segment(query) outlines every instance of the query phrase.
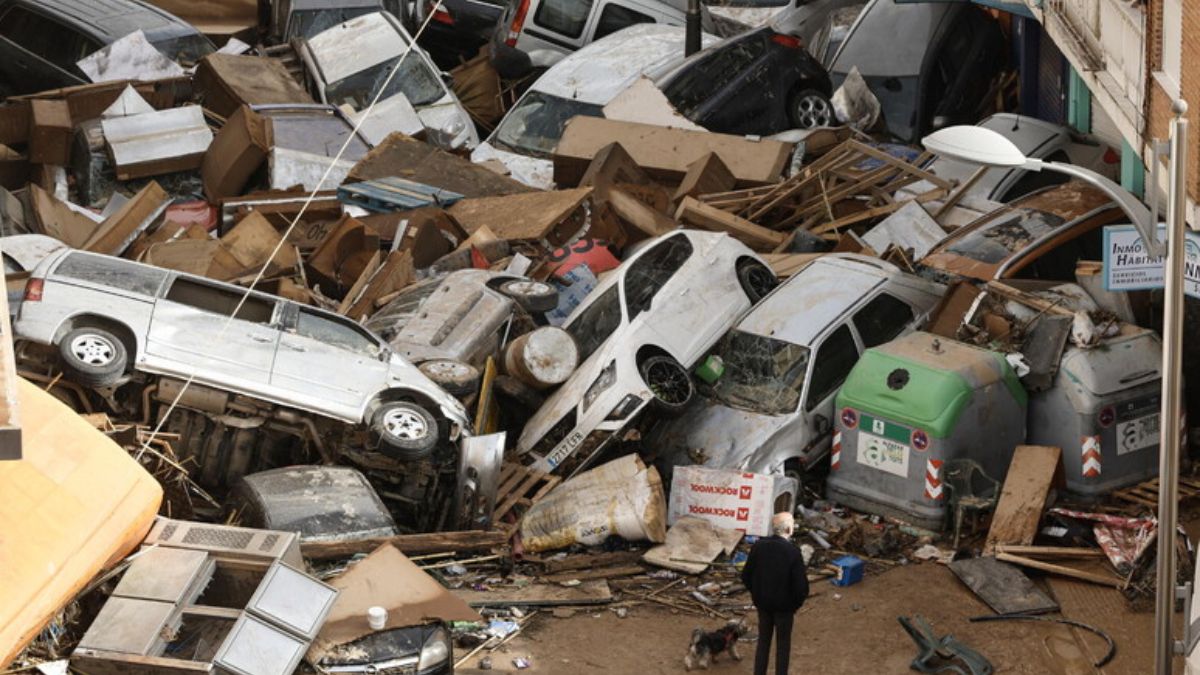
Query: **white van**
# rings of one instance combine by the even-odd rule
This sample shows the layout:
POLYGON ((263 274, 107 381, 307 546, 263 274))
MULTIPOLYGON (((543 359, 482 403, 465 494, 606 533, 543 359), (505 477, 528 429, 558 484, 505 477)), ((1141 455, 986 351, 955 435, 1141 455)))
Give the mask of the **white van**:
MULTIPOLYGON (((553 189, 553 168, 550 156, 561 137, 565 123, 574 116, 603 117, 603 108, 643 74, 650 76, 684 58, 684 27, 648 24, 628 28, 573 53, 552 67, 533 84, 509 111, 489 137, 475 148, 470 158, 475 162, 499 161, 504 164, 514 179, 538 189, 553 189)), ((717 43, 718 37, 703 34, 702 47, 717 43)))
MULTIPOLYGON (((504 76, 512 76, 526 69, 548 68, 578 49, 635 24, 659 24, 683 26, 686 20, 687 0, 512 0, 499 20, 492 39, 492 61, 504 76)), ((712 20, 706 8, 701 6, 702 30, 709 33, 714 32, 712 20)))

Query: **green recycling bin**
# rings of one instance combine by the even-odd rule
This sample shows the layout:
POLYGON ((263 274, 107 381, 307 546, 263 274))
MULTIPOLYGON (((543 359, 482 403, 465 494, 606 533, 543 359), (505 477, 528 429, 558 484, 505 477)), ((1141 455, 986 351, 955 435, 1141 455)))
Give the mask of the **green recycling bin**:
POLYGON ((828 498, 862 512, 893 516, 929 530, 943 529, 949 495, 943 483, 944 468, 949 461, 965 459, 976 461, 988 476, 1003 481, 1015 448, 1025 440, 1027 395, 1009 364, 1000 354, 919 331, 866 351, 851 371, 836 400, 838 409, 827 490, 828 498))

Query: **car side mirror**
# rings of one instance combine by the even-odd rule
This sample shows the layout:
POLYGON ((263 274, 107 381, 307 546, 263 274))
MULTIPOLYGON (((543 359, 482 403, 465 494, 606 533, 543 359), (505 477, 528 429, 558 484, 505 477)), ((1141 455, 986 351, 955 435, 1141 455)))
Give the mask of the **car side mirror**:
POLYGON ((821 435, 828 433, 831 429, 830 420, 823 415, 818 414, 813 416, 812 426, 816 434, 821 435))
POLYGON ((938 115, 933 117, 931 124, 933 130, 935 131, 952 125, 952 121, 948 116, 942 115, 938 115))

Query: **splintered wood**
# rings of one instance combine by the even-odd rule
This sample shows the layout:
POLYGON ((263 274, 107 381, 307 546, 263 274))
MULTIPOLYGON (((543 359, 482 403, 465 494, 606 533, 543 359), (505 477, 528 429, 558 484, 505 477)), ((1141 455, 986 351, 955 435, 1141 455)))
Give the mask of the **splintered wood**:
POLYGON ((860 142, 849 140, 803 168, 792 177, 774 185, 702 195, 696 207, 680 210, 679 217, 688 223, 704 226, 706 222, 694 223, 694 218, 714 222, 712 211, 724 212, 741 233, 746 234, 747 224, 782 235, 777 238, 754 231, 759 247, 770 246, 777 252, 785 250, 793 237, 781 233, 791 230, 801 230, 832 237, 852 226, 891 214, 909 201, 925 202, 945 197, 954 185, 921 168, 930 158, 929 153, 922 153, 910 162, 860 142), (923 180, 929 189, 908 199, 897 199, 895 194, 899 189, 923 180))
MULTIPOLYGON (((1150 508, 1157 508, 1158 502, 1158 491, 1159 483, 1157 477, 1134 486, 1113 492, 1113 496, 1122 501, 1150 508)), ((1200 480, 1180 476, 1178 489, 1180 502, 1200 497, 1200 480)))
POLYGON ((498 528, 507 527, 508 531, 515 531, 520 522, 520 516, 531 506, 539 501, 561 482, 561 478, 516 463, 506 462, 501 470, 500 486, 497 492, 497 505, 493 513, 492 523, 498 528), (505 525, 504 517, 513 512, 516 517, 511 525, 505 525), (513 511, 519 506, 523 509, 519 512, 513 511))

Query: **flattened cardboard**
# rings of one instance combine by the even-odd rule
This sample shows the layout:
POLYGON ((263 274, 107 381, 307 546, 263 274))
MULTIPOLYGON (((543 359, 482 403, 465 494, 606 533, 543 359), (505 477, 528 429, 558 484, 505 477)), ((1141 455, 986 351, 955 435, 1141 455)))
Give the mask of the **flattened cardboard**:
POLYGON ((371 633, 366 617, 369 607, 380 606, 387 610, 386 630, 438 620, 448 622, 460 621, 475 622, 482 621, 482 617, 465 602, 452 594, 391 544, 384 544, 364 559, 356 563, 340 576, 328 583, 340 591, 325 623, 308 653, 308 661, 317 664, 331 648, 357 640, 371 633))
POLYGON ((532 192, 531 188, 467 160, 400 133, 393 133, 363 157, 350 171, 347 182, 365 181, 395 176, 459 193, 467 197, 479 197, 532 192))
POLYGON ((311 283, 319 284, 323 293, 335 299, 342 299, 348 290, 362 275, 380 249, 378 235, 360 221, 348 215, 342 217, 307 259, 306 269, 311 283))
POLYGON ((312 97, 291 75, 281 61, 269 58, 215 53, 204 57, 197 67, 194 79, 196 92, 205 107, 223 117, 228 118, 243 105, 296 103, 307 104, 314 103, 312 97))
POLYGON ((275 250, 282 238, 281 234, 269 223, 265 216, 257 212, 253 212, 243 219, 220 239, 222 249, 228 253, 241 270, 251 270, 255 272, 270 260, 266 273, 270 276, 295 267, 299 262, 299 257, 294 246, 287 245, 281 246, 276 254, 275 250))
POLYGON ((651 125, 580 116, 569 120, 554 153, 554 180, 560 187, 577 185, 597 152, 611 143, 619 143, 627 150, 634 161, 654 179, 666 183, 678 183, 684 178, 691 164, 710 152, 717 153, 742 188, 780 181, 791 154, 794 144, 764 139, 756 140, 730 135, 668 128, 651 125))
POLYGON ((584 223, 582 219, 575 216, 583 203, 592 193, 591 187, 573 189, 461 200, 448 209, 449 215, 459 222, 469 234, 486 225, 498 238, 506 240, 547 241, 555 246, 564 244, 580 231, 584 223))
POLYGON ((268 119, 256 113, 243 105, 233 113, 215 137, 204 156, 200 165, 205 194, 210 201, 217 202, 240 195, 252 176, 266 161, 271 145, 270 123, 268 119))
POLYGON ((356 321, 371 314, 377 309, 376 304, 377 300, 406 287, 414 281, 415 273, 412 254, 408 251, 393 251, 370 280, 364 290, 355 298, 346 313, 349 318, 356 321))
POLYGON ((105 220, 82 247, 87 250, 108 255, 120 255, 136 239, 137 235, 144 231, 163 213, 170 202, 170 198, 157 182, 151 181, 122 207, 117 213, 105 220))
POLYGON ((31 104, 31 126, 29 134, 29 152, 31 161, 40 164, 65 165, 69 162, 73 129, 69 106, 65 101, 55 100, 33 100, 31 104))
POLYGON ((29 188, 29 199, 35 225, 42 233, 55 238, 74 248, 82 248, 98 228, 95 222, 71 209, 68 205, 37 185, 31 184, 29 188))

